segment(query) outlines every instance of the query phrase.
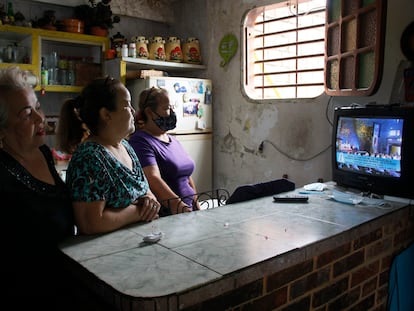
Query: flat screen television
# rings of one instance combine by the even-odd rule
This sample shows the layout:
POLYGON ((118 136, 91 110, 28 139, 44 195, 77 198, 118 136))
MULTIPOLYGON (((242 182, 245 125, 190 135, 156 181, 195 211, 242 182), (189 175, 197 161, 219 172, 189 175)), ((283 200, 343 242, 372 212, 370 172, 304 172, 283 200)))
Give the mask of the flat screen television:
POLYGON ((334 112, 332 142, 332 168, 333 180, 339 186, 355 189, 360 191, 382 196, 386 195, 414 199, 414 109, 411 107, 391 106, 346 107, 336 108, 334 112))

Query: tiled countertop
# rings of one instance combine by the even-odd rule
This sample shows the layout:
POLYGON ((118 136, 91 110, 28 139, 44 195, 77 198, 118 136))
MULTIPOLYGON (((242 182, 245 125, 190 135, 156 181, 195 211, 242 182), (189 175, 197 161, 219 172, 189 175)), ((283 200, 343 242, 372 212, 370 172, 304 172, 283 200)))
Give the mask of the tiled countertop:
MULTIPOLYGON (((138 224, 105 235, 76 237, 62 244, 62 251, 115 290, 127 296, 142 298, 167 296, 197 288, 231 273, 293 250, 330 237, 407 205, 399 202, 389 202, 387 209, 378 206, 362 204, 354 205, 340 203, 333 200, 328 189, 325 194, 309 194, 309 203, 274 203, 271 196, 211 209, 161 218, 150 223, 138 224), (157 244, 147 244, 142 241, 144 235, 158 231, 163 232, 163 237, 157 244)), ((292 192, 297 193, 301 188, 292 192)))

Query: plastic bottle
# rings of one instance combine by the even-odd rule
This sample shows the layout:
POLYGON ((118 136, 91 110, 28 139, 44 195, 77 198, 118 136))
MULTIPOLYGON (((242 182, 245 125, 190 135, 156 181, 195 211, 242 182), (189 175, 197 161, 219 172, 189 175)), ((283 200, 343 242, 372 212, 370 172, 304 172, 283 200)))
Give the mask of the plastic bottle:
POLYGON ((128 56, 131 57, 135 58, 136 56, 136 44, 134 43, 130 43, 129 45, 129 49, 128 56))
POLYGON ((8 2, 7 11, 7 16, 10 22, 13 22, 14 20, 14 13, 13 6, 12 2, 8 2))
POLYGON ((124 57, 128 57, 129 53, 128 46, 127 44, 123 44, 122 47, 121 52, 121 56, 124 57))
POLYGON ((41 60, 41 85, 44 86, 48 85, 48 71, 45 67, 44 57, 42 57, 41 60))

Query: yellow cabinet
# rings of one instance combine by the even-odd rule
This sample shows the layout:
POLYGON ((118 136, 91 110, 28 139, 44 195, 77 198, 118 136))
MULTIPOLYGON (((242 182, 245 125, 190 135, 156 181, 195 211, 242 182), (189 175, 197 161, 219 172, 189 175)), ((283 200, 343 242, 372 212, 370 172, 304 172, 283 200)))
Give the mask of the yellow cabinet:
POLYGON ((6 25, 0 25, 0 69, 14 64, 31 71, 39 78, 39 84, 35 90, 41 90, 42 88, 47 92, 79 92, 84 84, 93 77, 104 73, 104 56, 105 52, 109 47, 109 39, 105 37, 39 29, 6 25), (47 82, 40 84, 41 78, 42 62, 44 66, 44 70, 48 72, 47 82), (56 54, 56 58, 52 57, 56 54))

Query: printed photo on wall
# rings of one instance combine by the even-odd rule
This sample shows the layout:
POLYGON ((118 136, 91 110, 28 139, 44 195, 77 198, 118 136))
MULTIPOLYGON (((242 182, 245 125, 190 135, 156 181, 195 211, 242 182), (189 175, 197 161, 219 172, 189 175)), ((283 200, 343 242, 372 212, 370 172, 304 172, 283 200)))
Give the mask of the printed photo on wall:
POLYGON ((201 101, 195 98, 193 98, 183 103, 183 116, 185 117, 196 116, 198 112, 198 107, 200 102, 201 101))
POLYGON ((59 116, 55 115, 48 115, 50 116, 45 116, 45 125, 46 135, 55 135, 56 133, 57 125, 59 118, 59 116))

